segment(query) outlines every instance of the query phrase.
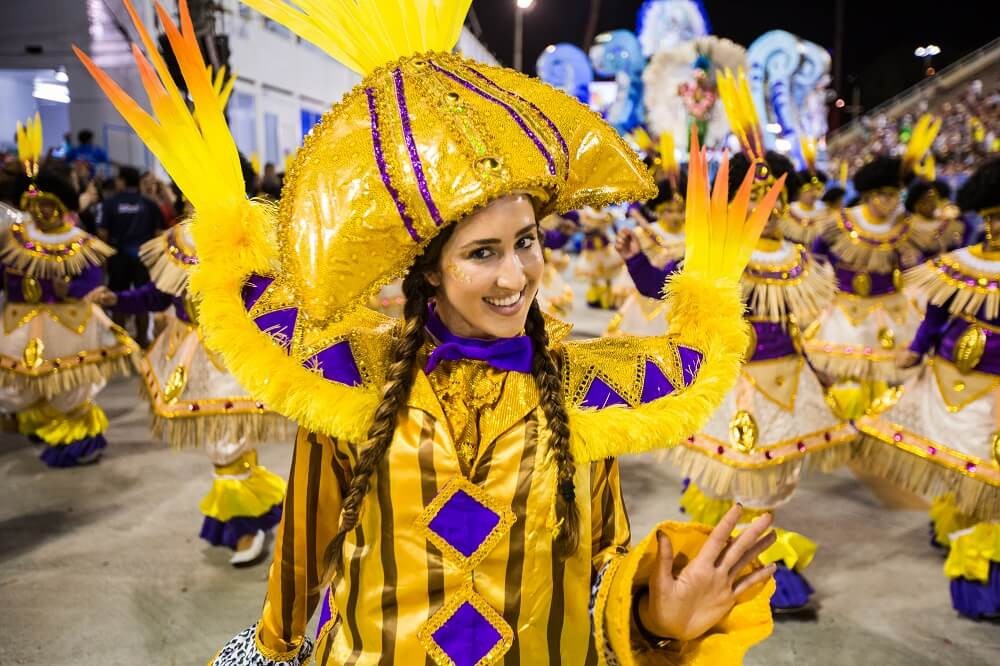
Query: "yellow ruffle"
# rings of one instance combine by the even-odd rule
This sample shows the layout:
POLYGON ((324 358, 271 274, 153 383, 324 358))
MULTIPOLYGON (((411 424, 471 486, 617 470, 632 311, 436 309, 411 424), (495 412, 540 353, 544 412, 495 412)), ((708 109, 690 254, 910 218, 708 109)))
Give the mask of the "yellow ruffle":
POLYGON ((236 517, 255 517, 263 515, 269 511, 276 505, 283 502, 287 485, 284 479, 259 465, 248 463, 249 471, 244 474, 245 478, 241 478, 237 475, 225 475, 229 478, 215 477, 211 490, 202 500, 199 507, 203 515, 224 522, 236 517))
POLYGON ((783 562, 787 568, 802 572, 807 568, 814 558, 817 548, 817 544, 801 534, 779 528, 773 528, 777 538, 774 544, 762 553, 759 558, 763 564, 767 565, 777 562, 783 562))
POLYGON ((1000 522, 978 523, 968 532, 952 540, 949 555, 944 566, 945 575, 950 579, 961 578, 987 583, 989 578, 990 562, 1000 562, 1000 522))
POLYGON ((705 493, 692 481, 682 495, 680 504, 692 522, 715 526, 733 505, 732 499, 713 498, 703 494, 705 493))
POLYGON ((27 435, 35 435, 51 446, 64 446, 105 432, 108 427, 108 420, 102 409, 95 402, 88 402, 68 413, 63 413, 46 404, 21 411, 17 415, 19 433, 27 435))
POLYGON ((929 513, 933 526, 935 543, 945 547, 950 547, 950 534, 970 527, 976 523, 975 519, 959 510, 955 501, 954 493, 945 493, 934 498, 929 513))
POLYGON ((880 380, 852 382, 844 382, 838 383, 828 389, 826 393, 827 403, 837 417, 845 421, 857 419, 865 415, 877 397, 881 396, 888 390, 889 386, 887 382, 880 380))
POLYGON ((611 580, 601 584, 611 586, 605 595, 598 594, 598 603, 595 607, 595 618, 599 622, 603 619, 607 633, 606 637, 622 666, 652 663, 692 666, 724 666, 741 664, 747 649, 768 637, 774 629, 769 602, 775 588, 773 579, 747 590, 726 617, 700 638, 671 646, 668 650, 636 652, 633 646, 632 627, 632 610, 633 590, 646 584, 656 560, 658 531, 663 531, 669 536, 675 556, 694 559, 712 530, 708 526, 692 523, 663 522, 615 564, 611 580))

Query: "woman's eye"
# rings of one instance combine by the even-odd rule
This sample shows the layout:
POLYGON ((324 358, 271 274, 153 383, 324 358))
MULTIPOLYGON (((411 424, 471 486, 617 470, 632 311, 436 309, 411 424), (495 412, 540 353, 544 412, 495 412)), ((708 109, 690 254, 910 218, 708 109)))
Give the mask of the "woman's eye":
POLYGON ((471 258, 480 260, 489 258, 492 254, 491 250, 487 248, 480 248, 473 251, 469 256, 471 258))
POLYGON ((535 241, 534 237, 530 236, 525 236, 518 240, 516 246, 517 249, 525 249, 531 247, 535 241))

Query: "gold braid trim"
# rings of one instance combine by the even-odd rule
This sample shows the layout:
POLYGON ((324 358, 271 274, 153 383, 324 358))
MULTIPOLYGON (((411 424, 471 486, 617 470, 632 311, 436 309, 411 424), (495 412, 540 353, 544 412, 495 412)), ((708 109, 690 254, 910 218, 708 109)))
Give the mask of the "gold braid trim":
POLYGON ((84 232, 69 241, 59 243, 49 242, 27 234, 27 225, 23 222, 17 222, 11 225, 0 252, 0 259, 14 269, 32 277, 45 278, 75 277, 91 266, 102 266, 116 251, 98 238, 84 232))
POLYGON ((930 455, 925 447, 919 448, 912 443, 917 439, 914 434, 903 432, 903 441, 894 442, 892 428, 883 421, 866 417, 856 424, 862 435, 851 461, 858 463, 868 472, 886 479, 909 491, 930 498, 950 492, 954 493, 956 506, 959 511, 977 520, 995 520, 1000 518, 1000 470, 988 461, 982 461, 973 473, 966 470, 964 462, 943 449, 938 449, 934 456, 930 455), (985 473, 976 473, 983 469, 994 478, 988 479, 985 473))
POLYGON ((751 262, 741 278, 741 283, 744 299, 757 317, 762 317, 772 322, 785 322, 791 313, 798 321, 811 321, 817 318, 829 305, 836 293, 836 284, 832 267, 815 261, 799 245, 796 249, 796 260, 788 266, 772 266, 751 262), (803 272, 797 276, 791 276, 790 272, 801 266, 803 272), (767 273, 781 274, 776 277, 762 277, 767 273))
POLYGON ((904 275, 907 287, 912 289, 934 306, 942 306, 951 299, 948 309, 951 314, 975 317, 985 305, 987 318, 992 320, 1000 317, 1000 273, 984 273, 960 262, 954 253, 949 253, 908 270, 904 275))

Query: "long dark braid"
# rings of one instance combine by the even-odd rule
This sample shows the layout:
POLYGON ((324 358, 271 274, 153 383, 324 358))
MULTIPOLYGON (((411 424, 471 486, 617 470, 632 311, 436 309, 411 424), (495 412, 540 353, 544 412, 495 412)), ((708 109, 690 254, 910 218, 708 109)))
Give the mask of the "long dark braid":
POLYGON ((531 305, 525 325, 525 332, 531 338, 534 350, 532 372, 540 392, 540 403, 545 414, 550 435, 549 447, 553 454, 557 472, 557 518, 562 522, 556 542, 556 554, 565 560, 578 549, 580 539, 579 512, 575 499, 575 484, 574 479, 576 467, 570 448, 570 433, 568 417, 563 397, 559 366, 548 349, 549 339, 545 328, 544 319, 538 303, 534 301, 531 305))
POLYGON ((428 268, 436 263, 444 242, 436 240, 410 270, 403 282, 402 288, 405 299, 403 328, 392 351, 390 365, 386 375, 382 398, 375 412, 365 445, 359 451, 358 460, 342 504, 338 532, 326 550, 327 571, 338 572, 342 564, 342 552, 345 538, 358 524, 362 504, 370 488, 372 476, 385 457, 393 439, 399 412, 409 395, 416 358, 425 340, 424 328, 427 321, 429 300, 434 292, 434 287, 425 279, 428 268))

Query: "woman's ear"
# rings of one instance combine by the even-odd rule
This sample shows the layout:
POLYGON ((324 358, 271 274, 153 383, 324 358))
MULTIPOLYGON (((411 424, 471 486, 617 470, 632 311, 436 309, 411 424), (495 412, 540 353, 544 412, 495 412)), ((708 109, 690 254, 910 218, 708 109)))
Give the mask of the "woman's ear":
POLYGON ((426 281, 435 288, 439 288, 441 285, 441 276, 440 271, 435 270, 433 271, 426 271, 424 274, 426 281))

